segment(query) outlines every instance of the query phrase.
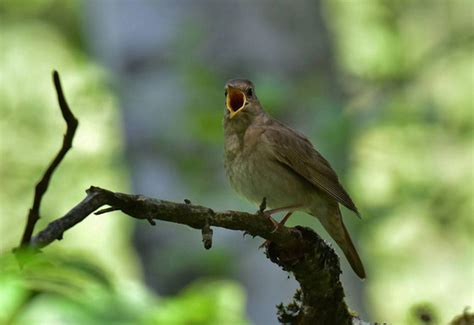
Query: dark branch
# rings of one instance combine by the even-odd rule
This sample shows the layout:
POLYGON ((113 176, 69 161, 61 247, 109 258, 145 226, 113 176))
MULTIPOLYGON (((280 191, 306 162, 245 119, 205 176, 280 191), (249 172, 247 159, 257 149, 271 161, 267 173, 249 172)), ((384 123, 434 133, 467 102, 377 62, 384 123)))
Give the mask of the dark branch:
POLYGON ((208 242, 209 248, 212 237, 211 226, 235 230, 245 231, 253 236, 258 236, 272 241, 267 250, 267 256, 286 271, 293 273, 296 279, 301 284, 301 300, 298 304, 294 303, 297 308, 292 307, 293 312, 284 309, 280 309, 280 321, 296 324, 352 324, 353 317, 349 312, 344 300, 344 293, 339 278, 341 272, 337 255, 319 236, 310 229, 301 227, 293 228, 282 226, 275 231, 272 222, 264 215, 258 212, 254 214, 235 211, 216 212, 209 208, 188 203, 177 203, 135 195, 114 192, 96 187, 92 187, 87 190, 87 196, 64 216, 50 223, 47 227, 32 238, 31 245, 36 248, 45 247, 55 240, 62 238, 63 233, 105 205, 111 206, 106 210, 117 209, 134 218, 149 220, 161 220, 186 225, 196 229, 202 229, 204 243, 208 242))
POLYGON ((52 175, 72 146, 72 142, 78 125, 78 121, 74 116, 67 103, 63 93, 58 72, 54 70, 53 75, 53 80, 57 95, 59 106, 64 119, 67 125, 66 134, 64 135, 62 147, 48 167, 40 180, 36 186, 34 195, 33 204, 29 211, 25 228, 20 245, 25 246, 28 244, 31 238, 36 224, 40 217, 40 207, 42 199, 48 188, 52 175))

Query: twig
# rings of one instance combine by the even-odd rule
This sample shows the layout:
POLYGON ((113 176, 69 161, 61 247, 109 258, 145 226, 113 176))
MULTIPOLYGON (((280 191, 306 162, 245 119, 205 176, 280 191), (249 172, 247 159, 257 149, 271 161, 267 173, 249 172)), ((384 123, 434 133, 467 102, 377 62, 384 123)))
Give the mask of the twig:
POLYGON ((40 208, 42 199, 48 188, 51 179, 54 172, 72 146, 72 142, 78 125, 78 121, 71 111, 67 103, 62 90, 60 79, 58 72, 54 70, 53 75, 53 79, 61 112, 67 126, 66 132, 63 139, 63 143, 61 148, 46 170, 42 177, 36 186, 34 195, 33 204, 28 213, 27 221, 21 241, 20 246, 26 246, 29 242, 32 236, 36 224, 40 217, 40 208))

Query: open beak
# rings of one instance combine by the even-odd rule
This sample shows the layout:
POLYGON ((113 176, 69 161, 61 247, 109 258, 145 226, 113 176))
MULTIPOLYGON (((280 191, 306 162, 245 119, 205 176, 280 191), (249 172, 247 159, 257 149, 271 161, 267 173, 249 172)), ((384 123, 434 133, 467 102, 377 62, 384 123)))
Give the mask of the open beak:
POLYGON ((244 93, 240 90, 239 89, 228 86, 227 91, 226 104, 226 108, 229 110, 230 114, 230 118, 232 118, 238 114, 244 107, 246 103, 246 97, 244 93))

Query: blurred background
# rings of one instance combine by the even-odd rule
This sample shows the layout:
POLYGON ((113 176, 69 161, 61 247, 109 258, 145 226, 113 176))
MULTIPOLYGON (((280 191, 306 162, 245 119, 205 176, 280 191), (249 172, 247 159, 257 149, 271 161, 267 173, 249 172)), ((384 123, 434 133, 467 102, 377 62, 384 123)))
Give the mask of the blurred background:
MULTIPOLYGON (((345 219, 367 269, 367 281, 359 281, 342 257, 343 281, 349 306, 365 320, 398 324, 445 323, 474 303, 474 177, 473 172, 474 6, 471 0, 342 0, 284 1, 0 0, 0 323, 88 324, 121 323, 192 324, 277 324, 275 304, 289 302, 297 286, 293 278, 271 263, 258 248, 262 239, 242 238, 242 234, 215 228, 214 245, 210 252, 203 249, 199 231, 159 221, 155 227, 117 213, 90 217, 66 233, 62 241, 51 244, 21 270, 10 250, 19 243, 36 182, 59 148, 65 127, 58 108, 51 79, 52 69, 60 71, 66 96, 80 123, 73 147, 57 171, 43 202, 38 230, 80 201, 90 185, 177 201, 187 200, 216 209, 238 209, 252 212, 257 209, 233 193, 223 172, 223 140, 224 84, 229 78, 244 77, 254 81, 259 99, 270 114, 306 134, 337 171, 363 216, 361 221, 345 210, 345 219)), ((288 222, 312 227, 328 238, 316 220, 301 213, 288 222)))

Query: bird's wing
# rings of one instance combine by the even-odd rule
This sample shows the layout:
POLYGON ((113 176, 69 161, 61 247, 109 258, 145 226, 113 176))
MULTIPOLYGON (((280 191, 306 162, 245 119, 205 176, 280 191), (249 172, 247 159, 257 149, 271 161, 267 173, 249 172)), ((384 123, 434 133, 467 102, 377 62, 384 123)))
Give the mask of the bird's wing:
POLYGON ((276 160, 290 168, 315 186, 354 212, 360 217, 358 210, 348 194, 339 182, 337 175, 328 162, 323 156, 316 151, 310 141, 304 136, 276 121, 273 124, 264 126, 261 135, 262 140, 276 160))

